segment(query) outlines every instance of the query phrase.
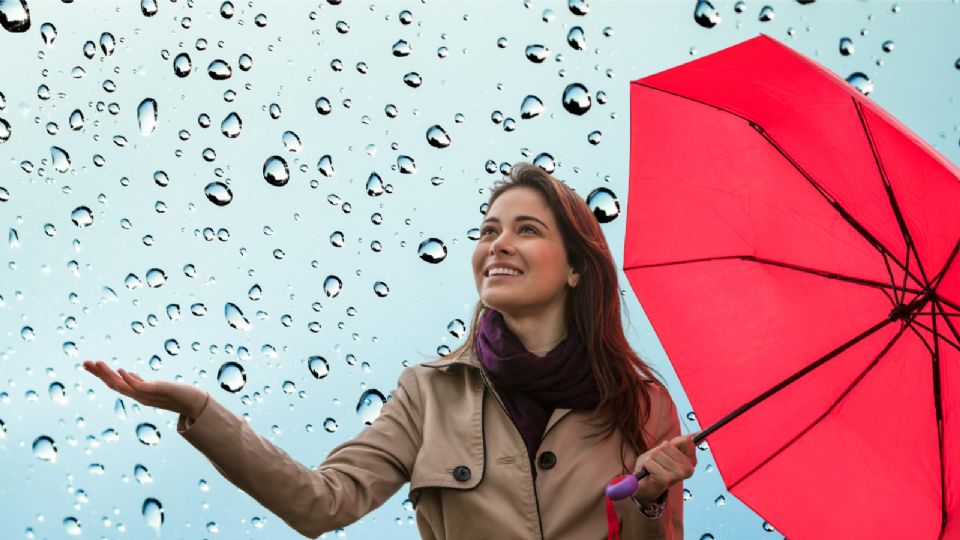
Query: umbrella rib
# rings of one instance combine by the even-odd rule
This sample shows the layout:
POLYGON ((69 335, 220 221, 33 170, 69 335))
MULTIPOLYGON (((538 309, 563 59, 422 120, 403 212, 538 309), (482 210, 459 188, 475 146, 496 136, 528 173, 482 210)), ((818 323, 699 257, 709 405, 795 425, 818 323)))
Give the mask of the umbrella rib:
POLYGON ((932 280, 933 284, 931 288, 935 290, 938 288, 941 280, 945 276, 960 250, 960 240, 959 238, 944 266, 932 280))
POLYGON ((881 180, 900 229, 903 239, 907 246, 907 251, 906 258, 909 263, 909 252, 912 250, 918 266, 924 284, 930 285, 918 251, 911 234, 904 220, 902 212, 894 194, 887 174, 875 147, 875 142, 870 129, 863 114, 862 108, 859 102, 855 98, 851 97, 856 111, 876 164, 881 180))
MULTIPOLYGON (((806 427, 760 463, 727 487, 731 492, 735 487, 748 478, 792 445, 827 416, 839 403, 881 359, 903 333, 912 321, 907 321, 880 352, 861 372, 820 416, 815 419, 806 427)), ((886 320, 881 324, 885 324, 891 320, 886 320)), ((871 329, 872 331, 880 326, 879 325, 871 329)))
MULTIPOLYGON (((635 80, 633 84, 671 95, 679 98, 698 103, 737 117, 745 121, 753 128, 787 160, 841 216, 849 224, 870 244, 881 253, 885 253, 896 262, 901 269, 918 283, 926 283, 909 273, 908 268, 885 246, 867 230, 817 183, 794 159, 767 134, 763 127, 752 120, 740 114, 724 108, 695 98, 652 86, 635 80)), ((896 288, 896 283, 892 283, 892 287, 896 288)))
POLYGON ((942 299, 934 299, 935 309, 941 312, 939 313, 944 317, 944 321, 946 325, 950 328, 951 332, 958 342, 960 342, 960 333, 949 318, 946 317, 951 316, 956 316, 960 314, 949 314, 944 311, 942 306, 940 303, 942 299))
MULTIPOLYGON (((937 336, 945 342, 960 351, 960 344, 955 343, 949 339, 944 335, 938 332, 936 332, 937 336)), ((912 323, 926 330, 932 334, 934 334, 935 330, 931 327, 916 321, 912 323)), ((917 313, 918 316, 922 313, 917 313)))
POLYGON ((934 329, 934 353, 932 357, 932 372, 934 396, 934 402, 936 413, 939 455, 941 491, 941 522, 940 537, 942 538, 946 525, 947 519, 947 510, 945 476, 945 468, 943 456, 943 442, 944 434, 940 368, 939 347, 939 336, 936 331, 937 321, 937 317, 932 317, 932 325, 934 329))
MULTIPOLYGON (((784 262, 761 258, 751 255, 731 255, 726 256, 692 259, 650 264, 634 265, 626 268, 625 270, 631 270, 713 261, 724 260, 744 260, 777 266, 823 277, 883 289, 891 289, 896 293, 897 289, 895 285, 883 282, 849 276, 845 276, 832 272, 805 267, 784 262)), ((922 294, 923 290, 915 289, 905 289, 905 291, 915 294, 922 294)))

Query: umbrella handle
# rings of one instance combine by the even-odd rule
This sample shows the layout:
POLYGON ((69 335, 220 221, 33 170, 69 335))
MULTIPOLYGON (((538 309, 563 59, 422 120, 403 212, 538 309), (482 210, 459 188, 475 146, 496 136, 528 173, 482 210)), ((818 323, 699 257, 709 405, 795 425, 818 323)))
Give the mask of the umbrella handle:
POLYGON ((605 490, 606 496, 613 500, 621 500, 633 494, 636 490, 639 484, 639 480, 649 475, 647 469, 642 469, 634 474, 621 476, 615 479, 608 484, 605 490))

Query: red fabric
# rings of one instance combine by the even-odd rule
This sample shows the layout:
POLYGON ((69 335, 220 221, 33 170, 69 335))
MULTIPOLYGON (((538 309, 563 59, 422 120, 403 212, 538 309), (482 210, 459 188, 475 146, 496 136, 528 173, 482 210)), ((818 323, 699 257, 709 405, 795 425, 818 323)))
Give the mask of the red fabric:
POLYGON ((621 540, 619 532, 620 526, 617 514, 614 506, 610 497, 606 497, 606 508, 608 532, 608 540, 621 540))
POLYGON ((936 301, 925 303, 907 326, 895 319, 709 436, 710 448, 728 489, 789 538, 960 538, 960 255, 945 265, 960 244, 960 169, 841 78, 765 35, 689 63, 631 83, 631 154, 624 269, 704 428, 826 354, 888 318, 894 306, 931 291, 936 301), (942 425, 936 418, 934 372, 939 378, 942 425), (909 249, 891 199, 895 199, 913 247, 909 249))

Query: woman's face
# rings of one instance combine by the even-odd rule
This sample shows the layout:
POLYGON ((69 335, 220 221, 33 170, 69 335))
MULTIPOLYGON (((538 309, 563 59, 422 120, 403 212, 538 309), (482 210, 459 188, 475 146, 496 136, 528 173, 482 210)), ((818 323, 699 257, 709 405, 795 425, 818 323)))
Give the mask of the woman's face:
POLYGON ((532 188, 518 187, 508 190, 498 197, 488 209, 480 228, 480 237, 472 258, 472 266, 477 289, 483 304, 512 317, 535 315, 550 309, 563 309, 567 286, 574 286, 579 278, 568 264, 567 254, 552 212, 541 194, 532 188), (489 265, 505 264, 521 272, 518 276, 503 274, 489 276, 487 270, 489 265))

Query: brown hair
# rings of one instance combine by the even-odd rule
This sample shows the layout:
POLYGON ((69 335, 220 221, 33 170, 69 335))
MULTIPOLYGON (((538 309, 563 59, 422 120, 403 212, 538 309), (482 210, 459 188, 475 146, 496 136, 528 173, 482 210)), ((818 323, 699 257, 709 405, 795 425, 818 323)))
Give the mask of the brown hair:
MULTIPOLYGON (((577 331, 585 346, 601 396, 597 409, 603 418, 602 431, 589 435, 610 437, 618 427, 624 439, 638 455, 648 450, 641 431, 649 416, 650 396, 645 380, 664 387, 658 374, 633 351, 624 335, 621 319, 620 291, 615 265, 599 223, 585 202, 570 188, 539 167, 528 163, 520 163, 513 166, 508 176, 496 181, 488 202, 491 206, 498 197, 510 189, 521 187, 533 188, 541 194, 552 211, 562 236, 570 265, 580 276, 576 287, 568 290, 565 306, 568 331, 577 331), (638 411, 640 414, 623 414, 628 411, 638 411)), ((454 354, 473 348, 481 314, 486 307, 481 300, 475 307, 466 342, 448 354, 454 354)))

